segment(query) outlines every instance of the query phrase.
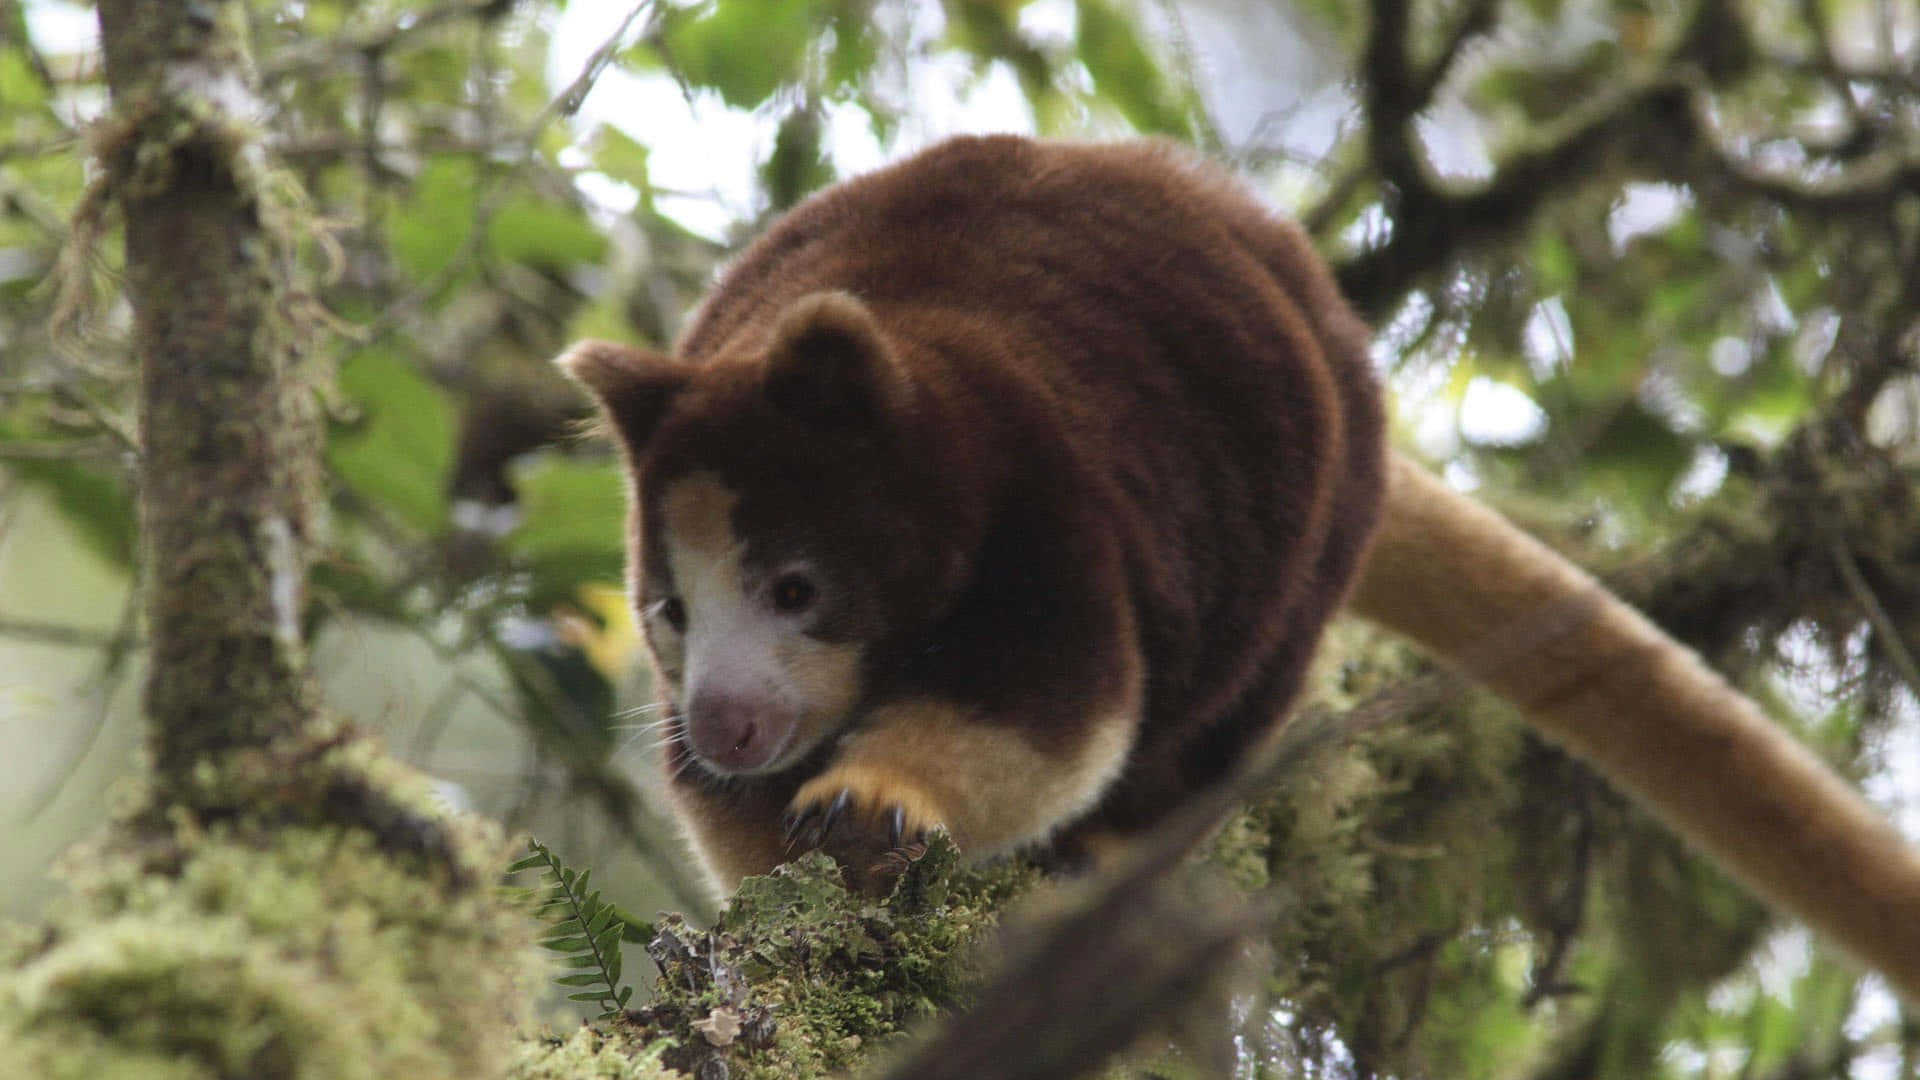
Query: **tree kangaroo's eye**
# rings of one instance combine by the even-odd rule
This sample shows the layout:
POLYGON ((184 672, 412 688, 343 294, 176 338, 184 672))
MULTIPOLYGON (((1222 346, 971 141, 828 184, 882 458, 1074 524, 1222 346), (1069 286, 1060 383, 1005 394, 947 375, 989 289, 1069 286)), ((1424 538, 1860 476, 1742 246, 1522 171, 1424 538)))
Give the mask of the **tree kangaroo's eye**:
POLYGON ((687 624, 687 612, 683 601, 677 597, 669 597, 660 601, 658 605, 658 613, 675 632, 684 632, 687 624))
POLYGON ((772 590, 772 600, 776 610, 784 614, 799 614, 811 607, 818 595, 818 590, 812 580, 800 573, 788 573, 780 577, 774 584, 772 590))

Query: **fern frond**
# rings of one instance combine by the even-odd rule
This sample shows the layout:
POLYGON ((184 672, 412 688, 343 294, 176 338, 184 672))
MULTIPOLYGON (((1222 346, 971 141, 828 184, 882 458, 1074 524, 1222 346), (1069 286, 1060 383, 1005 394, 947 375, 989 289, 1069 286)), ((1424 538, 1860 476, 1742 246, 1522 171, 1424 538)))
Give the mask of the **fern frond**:
POLYGON ((539 869, 545 886, 534 891, 536 916, 549 926, 539 945, 560 955, 560 966, 574 972, 556 977, 555 984, 567 988, 583 988, 567 995, 569 1000, 598 1003, 602 1020, 619 1016, 632 996, 632 987, 621 985, 621 940, 636 937, 646 928, 589 888, 591 870, 575 872, 538 840, 528 839, 530 854, 510 865, 508 873, 539 869))

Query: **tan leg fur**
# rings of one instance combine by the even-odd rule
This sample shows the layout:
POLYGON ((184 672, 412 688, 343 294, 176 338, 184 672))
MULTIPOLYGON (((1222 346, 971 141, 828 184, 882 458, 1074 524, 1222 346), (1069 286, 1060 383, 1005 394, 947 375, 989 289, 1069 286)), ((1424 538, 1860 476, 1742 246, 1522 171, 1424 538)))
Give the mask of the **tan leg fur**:
POLYGON ((1091 808, 1125 764, 1139 722, 1130 710, 1118 710, 1092 722, 1073 745, 1058 752, 1041 751, 1017 726, 983 721, 957 703, 925 699, 880 706, 845 743, 831 765, 800 787, 792 802, 795 809, 828 805, 843 791, 849 792, 854 818, 872 820, 898 806, 904 813, 907 835, 944 828, 971 858, 990 857, 1046 838, 1059 823, 1072 821, 1091 808))

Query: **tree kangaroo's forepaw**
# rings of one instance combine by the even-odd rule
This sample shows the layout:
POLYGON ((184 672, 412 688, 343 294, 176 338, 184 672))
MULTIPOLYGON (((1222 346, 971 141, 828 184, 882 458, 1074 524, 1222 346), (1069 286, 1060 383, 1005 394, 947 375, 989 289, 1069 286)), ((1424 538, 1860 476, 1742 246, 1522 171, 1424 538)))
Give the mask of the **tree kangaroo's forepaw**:
POLYGON ((839 862, 849 887, 869 897, 884 897, 906 870, 925 853, 928 834, 948 826, 935 798, 911 778, 877 765, 848 763, 835 765, 802 786, 781 818, 788 853, 794 854, 817 847, 839 862))

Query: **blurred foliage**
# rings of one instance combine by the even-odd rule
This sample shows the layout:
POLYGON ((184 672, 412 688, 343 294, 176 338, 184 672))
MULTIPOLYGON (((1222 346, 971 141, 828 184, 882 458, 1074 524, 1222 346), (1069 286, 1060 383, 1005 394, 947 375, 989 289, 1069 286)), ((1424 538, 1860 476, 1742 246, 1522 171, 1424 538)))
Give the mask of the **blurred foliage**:
MULTIPOLYGON (((892 151, 925 138, 928 102, 1010 84, 1041 134, 1151 133, 1191 141, 1237 165, 1307 222, 1374 325, 1400 399, 1403 437, 1516 516, 1601 568, 1666 624, 1760 691, 1843 768, 1873 775, 1914 719, 1920 578, 1912 483, 1920 452, 1920 17, 1906 0, 1296 0, 1283 23, 1327 69, 1249 73, 1272 99, 1256 124, 1226 122, 1249 104, 1219 97, 1237 26, 1266 27, 1252 5, 1131 0, 740 0, 644 5, 582 70, 555 70, 548 53, 568 8, 548 0, 312 0, 252 8, 270 141, 330 240, 310 254, 317 302, 337 318, 329 413, 332 528, 312 596, 310 627, 377 623, 417 635, 451 665, 478 657, 509 673, 493 706, 639 843, 635 795, 607 756, 624 741, 612 703, 635 649, 623 609, 596 590, 619 578, 622 483, 606 447, 572 438, 585 404, 545 363, 570 338, 595 334, 666 344, 722 260, 775 213, 839 176, 849 138, 892 151), (632 85, 671 86, 700 118, 744 117, 758 141, 748 203, 656 184, 665 147, 650 116, 578 110, 604 63, 632 85)), ((1565 758, 1520 735, 1496 709, 1472 702, 1354 746, 1230 829, 1222 850, 1242 883, 1295 898, 1273 933, 1272 1005, 1248 1021, 1247 1076, 1837 1076, 1920 1072, 1920 1025, 1874 987, 1767 918, 1565 758)), ((83 541, 130 570, 136 543, 128 486, 137 445, 123 304, 76 324, 71 289, 117 289, 116 243, 53 283, 85 185, 86 122, 102 104, 98 58, 39 32, 76 10, 48 1, 0 7, 0 491, 45 491, 83 541)), ((1332 697, 1402 673, 1408 660, 1379 641, 1342 640, 1332 697)))

